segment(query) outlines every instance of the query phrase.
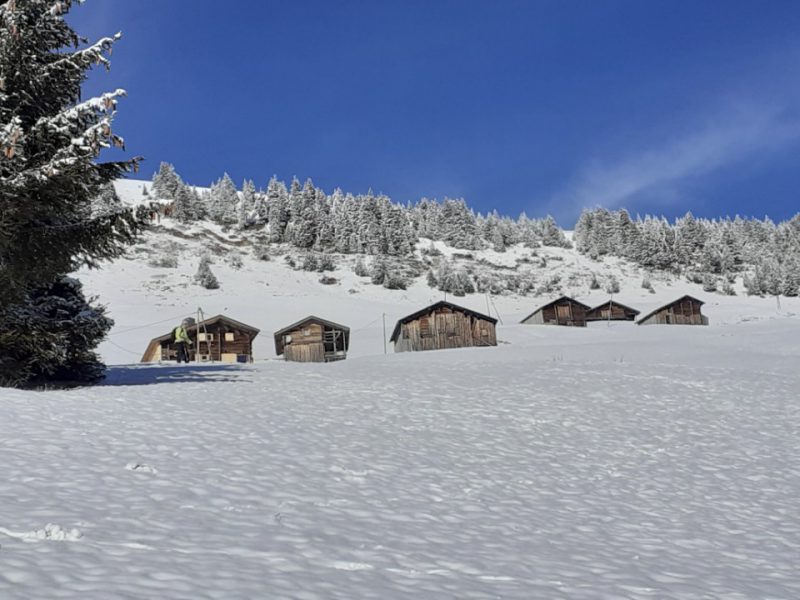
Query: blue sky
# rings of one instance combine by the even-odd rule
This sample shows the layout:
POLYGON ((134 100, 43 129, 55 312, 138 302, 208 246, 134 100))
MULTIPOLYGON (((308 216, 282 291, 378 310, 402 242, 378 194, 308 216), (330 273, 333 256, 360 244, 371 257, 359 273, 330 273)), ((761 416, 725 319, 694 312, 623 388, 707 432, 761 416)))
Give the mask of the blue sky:
POLYGON ((70 21, 79 33, 92 39, 122 30, 123 38, 114 49, 111 73, 96 71, 85 89, 86 95, 122 86, 130 96, 120 104, 115 130, 126 138, 129 153, 145 156, 144 173, 149 176, 162 160, 172 162, 187 182, 206 185, 226 171, 239 183, 247 176, 263 187, 270 177, 310 179, 327 191, 382 192, 399 201, 462 196, 476 210, 536 216, 552 215, 569 228, 584 206, 626 207, 633 214, 722 216, 735 214, 789 218, 800 209, 800 3, 795 1, 492 1, 454 0, 338 1, 90 0, 72 10, 70 21))

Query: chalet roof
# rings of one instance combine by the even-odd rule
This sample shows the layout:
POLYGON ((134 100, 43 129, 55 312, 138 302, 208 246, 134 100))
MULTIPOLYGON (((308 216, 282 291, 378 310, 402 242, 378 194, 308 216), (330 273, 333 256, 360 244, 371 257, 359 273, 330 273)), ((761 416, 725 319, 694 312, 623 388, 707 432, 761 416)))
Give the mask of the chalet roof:
POLYGON ((592 308, 591 311, 596 311, 608 307, 612 305, 619 307, 636 315, 640 314, 640 311, 631 307, 622 304, 614 300, 610 300, 607 302, 605 302, 592 308))
POLYGON ((276 349, 276 354, 281 355, 284 349, 283 338, 284 335, 306 324, 315 323, 343 331, 346 339, 345 345, 349 347, 349 335, 350 331, 349 327, 324 319, 310 315, 274 333, 274 338, 276 349))
POLYGON ((521 323, 523 323, 537 313, 551 306, 566 300, 582 307, 586 310, 591 310, 591 307, 570 297, 564 295, 550 302, 539 307, 529 315, 522 319, 521 323))
POLYGON ((396 325, 390 338, 390 342, 395 342, 399 336, 401 325, 414 320, 424 315, 432 312, 440 308, 446 308, 467 314, 479 319, 491 322, 493 324, 497 324, 497 319, 461 306, 445 301, 439 301, 416 312, 406 316, 397 321, 396 325))
MULTIPOLYGON (((261 331, 256 328, 235 320, 224 315, 219 314, 215 316, 193 324, 186 327, 188 333, 193 331, 196 332, 199 324, 208 327, 219 323, 223 323, 232 327, 243 330, 251 334, 251 340, 261 331)), ((159 345, 164 342, 172 340, 175 328, 173 327, 169 332, 165 334, 152 339, 149 343, 141 361, 145 361, 150 354, 154 346, 159 345)))
POLYGON ((705 304, 705 302, 689 295, 685 295, 681 297, 658 308, 657 308, 638 320, 637 323, 640 323, 646 320, 655 314, 661 311, 687 299, 698 303, 701 305, 705 304))

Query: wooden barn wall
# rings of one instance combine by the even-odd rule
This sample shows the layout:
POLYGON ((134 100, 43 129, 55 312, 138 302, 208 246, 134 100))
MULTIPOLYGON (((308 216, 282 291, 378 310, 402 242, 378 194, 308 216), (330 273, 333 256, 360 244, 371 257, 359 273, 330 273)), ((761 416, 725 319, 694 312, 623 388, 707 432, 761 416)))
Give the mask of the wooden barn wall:
POLYGON ((562 325, 585 326, 586 322, 586 309, 580 305, 567 301, 563 301, 556 304, 544 307, 529 318, 525 320, 525 324, 545 324, 562 325))
POLYGON ((286 335, 291 335, 292 341, 284 344, 284 359, 288 361, 307 362, 324 362, 324 352, 323 337, 324 327, 318 323, 310 323, 289 331, 286 335), (307 330, 309 335, 304 335, 307 330))
MULTIPOLYGON (((635 314, 617 305, 613 304, 612 303, 611 310, 610 320, 634 320, 635 314)), ((601 320, 609 320, 608 310, 609 311, 608 305, 601 306, 586 312, 586 321, 601 320)))
POLYGON ((701 310, 702 306, 699 302, 691 300, 685 300, 664 308, 655 313, 641 323, 646 325, 653 324, 705 325, 708 325, 708 318, 702 315, 701 310))
POLYGON ((401 324, 401 330, 395 345, 395 352, 442 349, 479 346, 497 346, 495 325, 489 321, 459 312, 454 312, 448 309, 440 309, 434 313, 422 316, 410 322, 401 324))
MULTIPOLYGON (((208 325, 205 331, 201 328, 200 333, 207 333, 215 335, 212 342, 200 341, 200 355, 210 355, 212 361, 221 361, 223 354, 247 355, 252 361, 252 338, 249 333, 229 327, 223 324, 208 325), (226 333, 234 333, 234 340, 228 341, 224 339, 226 333)), ((177 356, 177 349, 174 342, 170 341, 161 344, 161 360, 175 360, 177 356)), ((198 331, 190 329, 189 336, 192 340, 189 350, 190 360, 194 360, 197 348, 198 331)))
POLYGON ((284 357, 286 361, 307 362, 324 362, 324 350, 322 342, 320 341, 315 343, 287 344, 284 349, 284 357))

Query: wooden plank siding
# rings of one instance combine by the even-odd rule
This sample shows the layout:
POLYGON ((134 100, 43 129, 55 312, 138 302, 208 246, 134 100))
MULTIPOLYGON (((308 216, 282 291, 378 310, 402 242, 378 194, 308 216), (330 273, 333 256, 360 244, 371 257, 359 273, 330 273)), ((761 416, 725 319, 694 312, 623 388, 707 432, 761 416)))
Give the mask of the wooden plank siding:
POLYGON ((708 325, 708 318, 702 314, 702 306, 704 302, 690 296, 685 296, 650 313, 641 319, 638 323, 640 325, 663 324, 694 325, 708 325))
POLYGON ((497 346, 495 322, 482 319, 472 314, 465 313, 443 305, 407 322, 401 322, 399 334, 395 340, 395 352, 416 351, 483 346, 497 346))
MULTIPOLYGON (((252 362, 252 337, 246 332, 238 330, 233 330, 220 325, 207 326, 207 333, 214 336, 212 341, 199 341, 199 352, 202 360, 221 361, 224 354, 237 356, 239 361, 252 362), (225 340, 225 333, 233 333, 234 340, 225 340)), ((161 360, 175 360, 177 356, 177 350, 175 344, 170 340, 161 344, 161 360)), ((191 361, 195 360, 198 346, 197 342, 198 334, 196 329, 189 329, 188 333, 192 341, 189 351, 191 361)), ((201 329, 201 334, 206 333, 201 329)))
MULTIPOLYGON (((217 315, 200 324, 199 331, 201 335, 207 333, 214 336, 212 341, 200 341, 200 355, 202 360, 207 360, 233 362, 252 362, 253 358, 252 353, 253 340, 258 335, 259 330, 223 315, 217 315), (233 339, 225 339, 227 334, 232 335, 233 339)), ((152 340, 149 344, 142 358, 142 362, 152 362, 162 360, 177 360, 177 350, 173 339, 173 330, 168 333, 152 340)), ((186 328, 192 343, 188 349, 190 360, 195 360, 197 356, 198 326, 194 324, 186 328)))
POLYGON ((562 297, 538 309, 533 313, 521 321, 522 324, 537 324, 571 326, 582 327, 586 327, 586 315, 589 307, 569 297, 562 297))
POLYGON ((281 330, 275 334, 276 348, 276 353, 283 356, 286 361, 307 362, 329 362, 345 359, 349 344, 349 328, 334 323, 317 317, 310 317, 281 330))
POLYGON ((593 321, 608 320, 615 321, 633 321, 639 313, 639 311, 613 301, 609 301, 591 309, 586 312, 586 321, 593 321))

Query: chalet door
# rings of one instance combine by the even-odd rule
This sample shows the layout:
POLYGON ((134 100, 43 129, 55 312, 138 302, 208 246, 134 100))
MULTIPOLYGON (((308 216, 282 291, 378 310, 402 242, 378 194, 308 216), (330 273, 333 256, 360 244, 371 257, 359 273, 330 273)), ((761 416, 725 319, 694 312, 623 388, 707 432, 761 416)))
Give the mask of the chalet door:
POLYGON ((565 306, 557 306, 556 308, 557 320, 560 322, 568 322, 571 318, 569 305, 565 306))

